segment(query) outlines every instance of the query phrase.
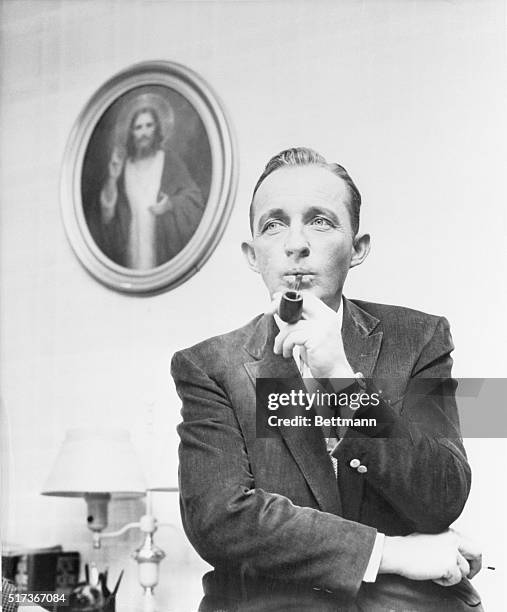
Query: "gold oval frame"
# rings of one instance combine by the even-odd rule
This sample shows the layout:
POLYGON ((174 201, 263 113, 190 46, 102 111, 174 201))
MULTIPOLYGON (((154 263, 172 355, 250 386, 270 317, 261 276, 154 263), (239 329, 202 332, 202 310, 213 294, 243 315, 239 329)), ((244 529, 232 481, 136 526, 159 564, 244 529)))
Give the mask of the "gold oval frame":
POLYGON ((73 250, 84 268, 96 279, 111 289, 127 294, 140 295, 152 295, 173 289, 196 273, 212 254, 223 234, 231 213, 237 186, 237 166, 235 141, 230 122, 216 94, 200 76, 185 66, 170 61, 149 61, 140 63, 118 73, 100 87, 87 103, 78 117, 69 136, 64 156, 61 180, 61 207, 63 221, 67 236, 73 250), (100 250, 90 232, 84 214, 81 182, 84 158, 91 138, 98 123, 110 106, 122 96, 133 89, 147 85, 164 86, 175 91, 185 98, 198 114, 205 128, 211 153, 211 183, 204 213, 192 237, 180 252, 164 264, 146 271, 132 270, 115 263, 100 250))

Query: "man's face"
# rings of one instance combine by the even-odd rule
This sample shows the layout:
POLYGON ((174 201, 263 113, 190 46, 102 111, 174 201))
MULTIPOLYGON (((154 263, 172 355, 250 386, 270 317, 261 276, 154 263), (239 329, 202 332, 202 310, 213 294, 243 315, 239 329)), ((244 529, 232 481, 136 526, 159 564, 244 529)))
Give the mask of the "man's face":
POLYGON ((142 155, 152 151, 153 147, 155 131, 155 122, 154 118, 150 112, 142 112, 137 117, 132 127, 132 131, 137 154, 142 156, 142 155))
POLYGON ((335 310, 339 307, 343 285, 350 267, 358 264, 366 257, 369 246, 369 237, 363 237, 355 244, 347 202, 350 194, 345 182, 325 168, 313 166, 283 168, 275 171, 266 178, 257 191, 254 201, 253 241, 243 244, 243 250, 252 268, 261 274, 270 294, 292 288, 296 274, 302 275, 300 289, 310 291, 335 310))

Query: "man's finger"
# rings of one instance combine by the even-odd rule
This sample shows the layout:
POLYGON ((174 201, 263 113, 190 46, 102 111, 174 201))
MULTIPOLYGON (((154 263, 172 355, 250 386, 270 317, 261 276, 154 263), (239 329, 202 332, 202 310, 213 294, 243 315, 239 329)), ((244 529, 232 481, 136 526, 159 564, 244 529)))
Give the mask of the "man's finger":
POLYGON ((290 332, 285 338, 282 344, 282 353, 285 358, 291 357, 293 350, 296 345, 303 345, 306 340, 306 336, 304 332, 300 329, 290 332))
POLYGON ((477 544, 471 540, 459 534, 459 538, 458 549, 462 556, 467 560, 470 567, 470 571, 467 578, 471 578, 477 574, 482 568, 482 554, 477 544))
POLYGON ((299 331, 306 326, 306 322, 301 320, 294 324, 287 324, 283 327, 275 338, 274 343, 273 349, 275 354, 281 354, 283 345, 287 336, 295 331, 299 331))
POLYGON ((289 332, 288 326, 284 326, 279 332, 275 338, 274 343, 273 350, 275 354, 281 354, 282 350, 282 346, 285 339, 289 332))
POLYGON ((463 577, 467 577, 470 573, 470 567, 468 562, 458 551, 457 563, 458 561, 458 566, 460 570, 462 578, 463 577))
POLYGON ((471 579, 472 578, 481 571, 482 567, 482 555, 478 554, 480 555, 470 558, 467 558, 470 568, 470 573, 468 574, 468 578, 471 579))
POLYGON ((448 570, 448 571, 445 575, 438 579, 434 579, 433 581, 438 584, 445 587, 452 586, 459 583, 462 579, 462 575, 457 562, 456 565, 448 570))
POLYGON ((473 554, 467 551, 468 552, 462 552, 462 554, 467 561, 470 567, 470 571, 468 575, 469 579, 473 578, 477 573, 479 573, 482 568, 482 553, 477 553, 473 554))

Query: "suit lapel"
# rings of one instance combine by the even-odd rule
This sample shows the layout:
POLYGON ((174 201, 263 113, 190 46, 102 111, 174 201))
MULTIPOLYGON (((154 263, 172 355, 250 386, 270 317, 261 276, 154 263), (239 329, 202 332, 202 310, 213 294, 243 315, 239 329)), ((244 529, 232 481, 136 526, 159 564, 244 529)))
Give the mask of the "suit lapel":
MULTIPOLYGON (((381 345, 383 335, 382 331, 375 331, 379 323, 377 319, 352 302, 344 298, 344 315, 342 331, 345 352, 352 369, 356 372, 361 372, 366 379, 372 377, 376 364, 381 345)), ((348 519, 358 521, 359 519, 365 479, 347 465, 342 465, 338 473, 338 479, 342 500, 343 516, 348 519)), ((354 430, 348 429, 347 438, 360 437, 354 430)))
POLYGON ((356 372, 360 372, 367 378, 371 377, 376 364, 382 340, 383 333, 380 331, 373 333, 379 324, 379 320, 371 315, 349 300, 344 297, 343 302, 344 307, 342 333, 343 342, 346 356, 352 368, 356 372))
MULTIPOLYGON (((301 427, 279 426, 279 431, 312 492, 321 510, 335 514, 341 514, 341 505, 339 497, 339 492, 332 464, 328 456, 325 443, 320 429, 315 427, 301 427)), ((290 387, 296 391, 302 390, 306 392, 302 378, 293 359, 287 359, 273 353, 273 342, 278 330, 273 318, 265 316, 261 319, 254 333, 245 347, 257 360, 244 364, 254 386, 257 378, 269 378, 290 379, 290 387)), ((313 418, 313 409, 307 413, 313 418)))
MULTIPOLYGON (((341 499, 334 472, 326 450, 322 432, 317 427, 290 427, 280 426, 279 430, 297 464, 322 510, 347 517, 357 516, 361 500, 364 478, 358 478, 349 483, 348 472, 353 476, 352 471, 339 468, 339 482, 341 491, 347 493, 346 498, 341 499)), ((382 339, 382 332, 372 333, 380 321, 344 297, 343 304, 344 309, 342 335, 346 355, 354 371, 361 371, 365 377, 370 377, 375 367, 382 339)), ((256 359, 244 364, 254 386, 257 378, 284 378, 293 380, 293 389, 306 391, 299 372, 293 359, 286 359, 273 353, 273 342, 278 330, 273 317, 264 315, 259 321, 252 335, 248 340, 244 348, 256 359)))

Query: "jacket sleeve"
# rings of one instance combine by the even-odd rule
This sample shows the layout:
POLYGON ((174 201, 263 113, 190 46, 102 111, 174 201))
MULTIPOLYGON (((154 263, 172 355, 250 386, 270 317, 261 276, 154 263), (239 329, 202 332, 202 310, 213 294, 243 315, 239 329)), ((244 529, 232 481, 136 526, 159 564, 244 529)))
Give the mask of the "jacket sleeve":
POLYGON ((379 407, 370 406, 358 416, 377 419, 377 428, 357 428, 345 436, 337 451, 337 457, 347 465, 350 456, 357 457, 367 468, 366 481, 396 509, 399 514, 412 524, 414 532, 437 533, 446 529, 460 515, 469 493, 471 482, 471 473, 462 442, 455 396, 456 383, 451 377, 452 359, 450 355, 453 348, 448 322, 442 317, 436 324, 433 335, 424 347, 416 363, 400 408, 395 409, 388 398, 382 397, 379 407))
POLYGON ((347 598, 354 597, 360 586, 375 541, 376 529, 312 508, 296 506, 286 497, 256 488, 246 447, 234 410, 226 393, 206 372, 203 364, 189 350, 175 354, 172 363, 172 372, 181 401, 183 422, 177 427, 181 442, 179 447, 181 508, 184 527, 190 541, 200 555, 216 568, 282 580, 296 581, 331 591, 347 598))

